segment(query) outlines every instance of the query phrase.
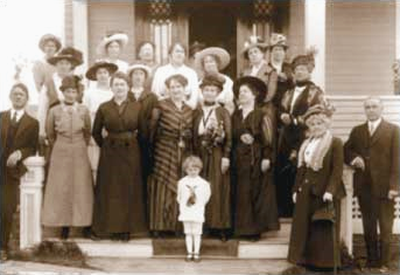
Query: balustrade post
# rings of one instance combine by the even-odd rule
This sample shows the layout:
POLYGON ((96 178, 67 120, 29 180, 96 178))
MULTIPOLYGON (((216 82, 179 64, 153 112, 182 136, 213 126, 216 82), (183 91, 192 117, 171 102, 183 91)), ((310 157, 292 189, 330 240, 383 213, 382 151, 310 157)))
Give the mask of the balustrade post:
POLYGON ((349 254, 352 255, 353 251, 353 173, 354 173, 353 169, 346 165, 345 164, 343 172, 343 180, 345 187, 347 196, 341 201, 341 234, 340 239, 344 242, 348 249, 349 254))
POLYGON ((30 248, 36 244, 40 243, 42 239, 41 218, 42 196, 43 196, 42 191, 45 174, 44 169, 45 161, 43 157, 36 156, 25 159, 24 163, 29 171, 21 178, 20 191, 20 249, 25 249, 30 248))

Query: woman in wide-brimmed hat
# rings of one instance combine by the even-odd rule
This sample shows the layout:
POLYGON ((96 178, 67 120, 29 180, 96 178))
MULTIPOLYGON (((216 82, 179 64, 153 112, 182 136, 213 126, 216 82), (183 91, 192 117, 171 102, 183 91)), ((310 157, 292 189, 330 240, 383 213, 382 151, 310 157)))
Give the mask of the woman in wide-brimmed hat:
POLYGON ((284 93, 289 89, 293 87, 292 67, 290 63, 285 62, 286 55, 288 48, 286 36, 282 34, 276 33, 272 33, 270 38, 270 42, 268 47, 269 55, 269 62, 268 64, 272 70, 269 70, 268 83, 268 93, 275 107, 279 107, 284 93))
POLYGON ((259 37, 255 36, 251 36, 244 44, 244 48, 242 52, 243 57, 248 61, 248 66, 242 71, 241 76, 250 76, 257 77, 266 82, 265 75, 267 68, 267 63, 265 59, 265 54, 268 48, 268 44, 259 37))
POLYGON ((314 58, 311 53, 306 55, 300 55, 295 57, 292 62, 292 67, 294 74, 295 86, 284 93, 280 107, 278 117, 281 126, 277 162, 277 182, 279 182, 277 187, 278 199, 278 203, 281 216, 288 217, 292 216, 293 205, 290 199, 290 191, 294 184, 296 172, 296 160, 299 148, 305 137, 306 127, 303 116, 309 108, 324 101, 324 92, 311 81, 311 74, 314 68, 314 58))
POLYGON ((128 35, 122 32, 118 32, 112 31, 107 34, 100 42, 97 47, 97 54, 103 59, 107 61, 115 64, 118 66, 118 70, 126 73, 129 66, 127 62, 120 59, 122 51, 127 45, 129 40, 128 35))
POLYGON ((275 192, 275 187, 272 181, 275 145, 275 125, 273 117, 267 116, 260 106, 264 102, 267 88, 264 82, 258 78, 250 76, 245 76, 235 81, 233 88, 238 104, 242 107, 234 112, 232 119, 232 134, 233 138, 232 155, 232 184, 234 188, 233 204, 234 210, 234 232, 236 236, 257 240, 262 232, 269 230, 275 230, 279 229, 275 192))
POLYGON ((44 54, 43 58, 34 62, 32 70, 33 76, 37 91, 40 92, 45 82, 46 76, 51 74, 55 72, 55 67, 47 62, 47 58, 48 59, 55 55, 61 48, 61 42, 59 38, 52 34, 46 34, 41 37, 38 45, 40 49, 44 54))
MULTIPOLYGON (((83 63, 83 59, 82 52, 76 49, 71 47, 64 48, 53 56, 47 59, 47 62, 52 65, 55 66, 56 70, 53 74, 47 74, 44 85, 40 92, 39 98, 38 113, 38 117, 40 128, 39 134, 42 141, 46 136, 45 124, 48 111, 51 107, 56 105, 61 102, 65 98, 63 92, 59 89, 62 79, 67 76, 73 74, 75 68, 83 63)), ((83 94, 80 94, 78 100, 81 102, 83 94)))
MULTIPOLYGON (((234 107, 233 83, 232 79, 226 75, 219 73, 229 65, 230 61, 230 55, 225 49, 217 47, 209 47, 197 53, 195 59, 195 66, 201 70, 204 77, 211 75, 220 75, 216 77, 221 77, 225 80, 224 82, 222 91, 219 94, 217 98, 217 102, 227 109, 231 115, 233 113, 235 106, 234 107)), ((202 82, 200 79, 200 86, 202 82)), ((202 96, 200 100, 203 100, 202 96)))
POLYGON ((328 102, 323 102, 308 109, 303 118, 308 128, 308 137, 301 145, 298 156, 298 169, 296 177, 296 182, 291 191, 292 197, 295 204, 288 255, 288 259, 291 263, 323 268, 331 268, 335 265, 340 266, 340 201, 345 195, 345 190, 342 181, 344 158, 343 147, 341 139, 333 136, 330 130, 331 119, 334 109, 328 102), (336 233, 336 242, 334 244, 333 233, 336 233))
POLYGON ((187 55, 186 47, 182 43, 176 42, 169 49, 169 64, 159 67, 156 71, 153 80, 152 86, 152 90, 158 97, 160 99, 169 98, 168 90, 165 84, 165 80, 171 76, 177 74, 181 74, 189 81, 185 88, 185 96, 186 102, 192 109, 196 108, 199 101, 199 96, 200 92, 198 86, 198 78, 196 72, 192 69, 185 65, 186 53, 187 55))
MULTIPOLYGON (((116 72, 118 68, 115 64, 105 61, 98 61, 89 68, 86 73, 86 78, 92 81, 95 81, 94 85, 91 85, 89 89, 86 90, 84 98, 84 103, 89 109, 92 121, 93 122, 97 111, 100 105, 105 102, 111 100, 114 94, 111 90, 109 83, 110 77, 116 72)), ((88 151, 94 177, 96 177, 98 163, 100 152, 99 148, 92 138, 90 144, 88 151)))
POLYGON ((151 92, 149 88, 146 84, 151 77, 152 73, 151 68, 141 62, 137 62, 130 65, 128 69, 128 76, 130 77, 132 86, 130 93, 130 97, 132 101, 140 103, 141 107, 139 115, 139 132, 138 139, 140 144, 142 164, 143 187, 145 200, 147 201, 147 179, 152 170, 153 162, 153 153, 151 149, 149 127, 153 110, 156 106, 158 102, 157 96, 151 92))
POLYGON ((218 104, 218 97, 223 90, 225 79, 222 75, 206 75, 202 80, 200 85, 203 100, 201 106, 197 108, 194 114, 194 147, 197 154, 203 162, 202 177, 210 183, 212 197, 209 202, 206 209, 206 220, 205 224, 212 234, 216 235, 225 241, 228 231, 231 227, 231 200, 230 169, 229 171, 232 140, 231 120, 229 112, 218 104))
POLYGON ((80 78, 74 75, 70 75, 63 78, 60 88, 65 97, 60 104, 50 109, 46 125, 48 138, 52 147, 51 156, 44 198, 42 222, 44 226, 55 227, 62 227, 62 232, 61 237, 64 239, 68 238, 69 227, 86 227, 85 233, 89 233, 87 228, 92 224, 93 202, 93 182, 90 164, 87 152, 87 147, 89 143, 91 135, 91 123, 89 111, 86 106, 79 104, 77 100, 84 87, 80 82, 80 78))

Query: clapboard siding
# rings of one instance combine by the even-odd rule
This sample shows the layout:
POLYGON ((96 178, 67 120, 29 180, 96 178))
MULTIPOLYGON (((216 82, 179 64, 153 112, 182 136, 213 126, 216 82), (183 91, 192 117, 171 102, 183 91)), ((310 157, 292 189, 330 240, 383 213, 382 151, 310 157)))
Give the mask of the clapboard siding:
POLYGON ((326 22, 326 90, 329 95, 389 95, 393 94, 392 72, 391 67, 395 57, 395 1, 359 1, 352 0, 348 1, 327 1, 326 22))
MULTIPOLYGON (((334 134, 340 137, 343 141, 347 140, 351 130, 353 127, 362 123, 365 122, 366 118, 364 112, 363 103, 367 96, 330 96, 329 98, 330 102, 334 105, 336 110, 333 116, 332 123, 332 130, 334 134)), ((400 96, 381 96, 384 106, 383 117, 387 120, 396 124, 400 126, 400 96)))
POLYGON ((89 34, 89 63, 92 64, 96 59, 100 58, 96 52, 96 47, 106 33, 113 30, 125 32, 129 37, 129 42, 121 57, 122 59, 127 61, 130 63, 135 59, 135 51, 134 47, 135 43, 135 18, 134 1, 109 1, 105 2, 95 1, 89 1, 88 8, 89 34))

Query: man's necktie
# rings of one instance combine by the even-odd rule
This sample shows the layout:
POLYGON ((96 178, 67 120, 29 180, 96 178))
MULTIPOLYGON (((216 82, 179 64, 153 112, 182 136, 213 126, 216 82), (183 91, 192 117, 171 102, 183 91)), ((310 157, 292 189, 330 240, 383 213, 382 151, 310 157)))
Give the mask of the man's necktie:
POLYGON ((17 121, 18 123, 17 118, 17 112, 13 112, 15 113, 13 114, 11 122, 13 126, 17 125, 17 121))

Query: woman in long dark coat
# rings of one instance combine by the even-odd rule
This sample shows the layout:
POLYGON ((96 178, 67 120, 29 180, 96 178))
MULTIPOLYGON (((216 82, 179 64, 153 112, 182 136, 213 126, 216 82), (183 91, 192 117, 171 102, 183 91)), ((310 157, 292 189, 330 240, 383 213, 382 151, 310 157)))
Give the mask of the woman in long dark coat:
POLYGON ((101 150, 95 192, 95 200, 93 224, 93 230, 97 235, 106 234, 112 234, 113 238, 128 241, 131 233, 145 233, 147 229, 145 215, 145 203, 143 197, 142 170, 139 145, 137 140, 139 125, 140 104, 132 101, 128 98, 130 83, 128 76, 118 71, 111 79, 111 88, 114 93, 113 99, 100 105, 96 115, 92 132, 94 138, 101 150))
POLYGON ((299 168, 297 174, 292 196, 295 204, 289 248, 288 260, 293 263, 322 268, 334 267, 334 254, 338 267, 340 264, 339 242, 340 230, 340 199, 345 196, 345 189, 342 181, 343 163, 343 147, 342 142, 339 138, 332 136, 329 130, 330 120, 329 118, 332 113, 332 109, 322 105, 317 105, 310 108, 305 115, 305 121, 309 129, 309 138, 304 141, 299 152, 299 168), (328 220, 313 221, 313 215, 316 213, 324 213, 328 214, 324 217, 329 218, 331 212, 336 214, 334 225, 328 220), (332 227, 336 226, 336 245, 334 247, 332 227), (328 210, 328 203, 331 203, 331 210, 328 210))
POLYGON ((201 107, 196 110, 194 116, 194 145, 196 152, 201 158, 203 162, 202 176, 210 183, 212 195, 206 209, 206 219, 205 224, 208 229, 210 229, 220 236, 224 242, 226 239, 226 231, 231 227, 230 182, 230 175, 228 171, 230 164, 230 155, 232 142, 231 127, 231 119, 228 110, 218 104, 217 97, 222 90, 225 79, 223 75, 219 76, 210 75, 203 78, 201 85, 202 93, 204 101, 201 107))
POLYGON ((232 182, 235 188, 234 193, 234 229, 235 235, 248 238, 255 240, 259 239, 261 233, 267 230, 275 230, 279 229, 275 192, 275 187, 272 182, 272 170, 274 151, 274 144, 273 135, 274 131, 272 120, 258 104, 263 103, 266 93, 266 86, 264 82, 254 77, 248 76, 240 78, 235 82, 234 89, 235 95, 241 108, 235 111, 232 118, 233 152, 232 182))
POLYGON ((148 183, 149 187, 150 229, 156 237, 159 233, 172 232, 178 232, 178 207, 176 199, 177 193, 177 185, 178 181, 184 174, 182 170, 182 162, 192 151, 193 123, 193 111, 185 102, 185 88, 188 84, 188 80, 182 74, 173 75, 166 79, 165 83, 169 93, 169 98, 160 101, 157 106, 153 111, 152 119, 150 124, 151 134, 151 139, 154 145, 154 165, 153 172, 149 179, 148 183))
POLYGON ((280 126, 278 150, 276 164, 277 199, 278 203, 279 213, 281 217, 291 217, 293 213, 293 204, 291 200, 291 190, 295 182, 296 172, 297 155, 300 147, 305 138, 305 133, 307 129, 303 117, 309 108, 324 101, 324 92, 311 81, 311 75, 314 68, 314 57, 311 55, 299 55, 293 59, 292 64, 295 82, 295 86, 284 93, 278 113, 278 119, 280 126))
POLYGON ((151 173, 153 165, 153 154, 150 141, 150 131, 149 126, 153 110, 156 106, 158 102, 157 96, 148 89, 146 83, 151 76, 151 68, 141 63, 135 63, 130 66, 128 70, 128 74, 131 80, 132 86, 129 96, 133 102, 137 102, 140 104, 139 121, 139 129, 138 138, 141 151, 142 171, 144 198, 146 205, 146 213, 148 213, 147 206, 148 201, 147 198, 147 182, 148 178, 151 173))

